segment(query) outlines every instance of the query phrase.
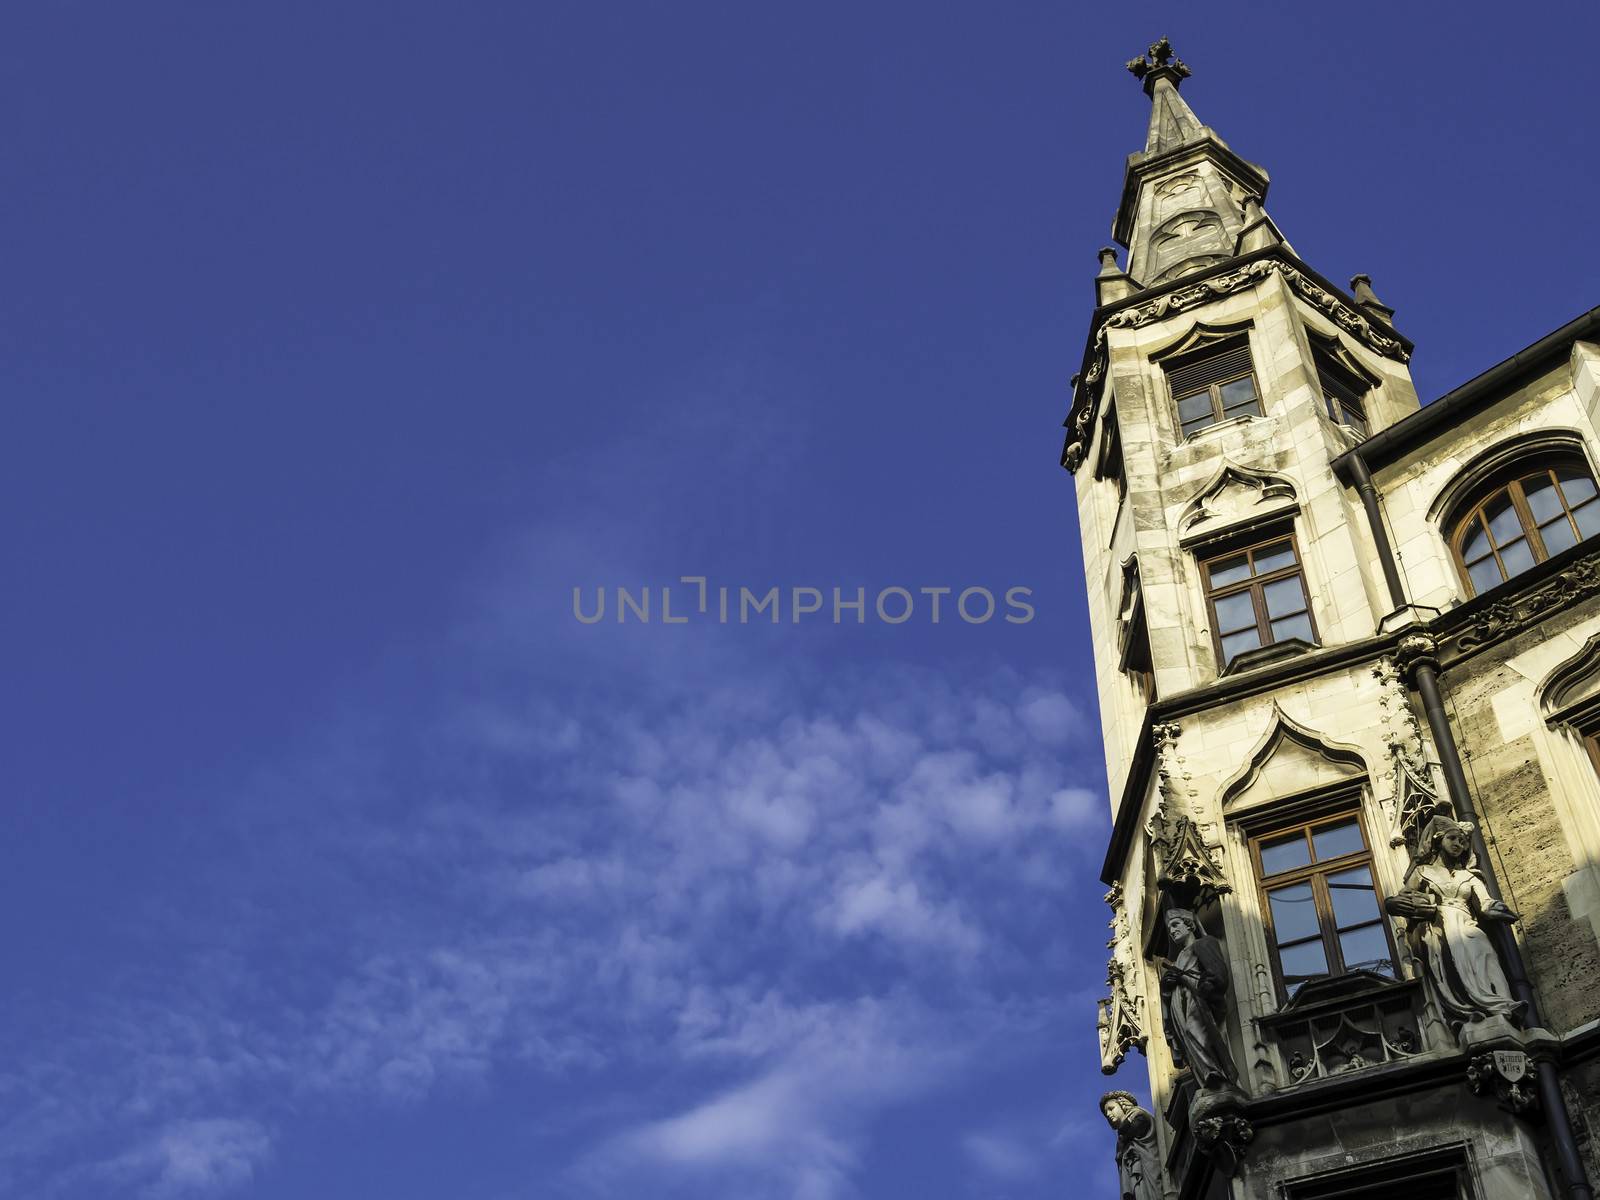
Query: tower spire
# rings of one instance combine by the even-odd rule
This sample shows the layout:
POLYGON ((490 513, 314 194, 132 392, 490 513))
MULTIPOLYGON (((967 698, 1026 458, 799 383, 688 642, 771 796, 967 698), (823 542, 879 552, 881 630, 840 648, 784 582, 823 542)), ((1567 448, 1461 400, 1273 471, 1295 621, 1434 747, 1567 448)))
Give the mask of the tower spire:
POLYGON ((1170 41, 1163 37, 1126 65, 1152 100, 1145 148, 1128 159, 1122 198, 1112 232, 1116 240, 1129 248, 1127 273, 1140 288, 1158 286, 1224 261, 1252 247, 1241 246, 1241 234, 1250 228, 1254 242, 1265 236, 1256 226, 1264 215, 1258 210, 1246 215, 1245 198, 1263 202, 1269 183, 1265 170, 1237 156, 1216 132, 1203 124, 1179 93, 1179 84, 1191 75, 1190 67, 1175 56, 1170 41))
POLYGON ((1145 149, 1147 153, 1169 150, 1204 136, 1204 128, 1192 110, 1179 94, 1181 80, 1191 75, 1190 67, 1173 55, 1171 42, 1165 36, 1150 46, 1145 56, 1130 60, 1126 68, 1142 82, 1145 92, 1153 100, 1145 149))

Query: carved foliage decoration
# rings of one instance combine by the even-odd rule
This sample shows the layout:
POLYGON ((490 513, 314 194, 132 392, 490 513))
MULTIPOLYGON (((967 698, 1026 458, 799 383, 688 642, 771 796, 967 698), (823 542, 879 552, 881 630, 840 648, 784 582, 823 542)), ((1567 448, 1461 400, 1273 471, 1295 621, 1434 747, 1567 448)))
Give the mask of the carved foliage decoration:
POLYGON ((1404 363, 1410 359, 1403 343, 1371 322, 1361 311, 1325 289, 1291 264, 1274 259, 1264 259, 1169 292, 1145 303, 1118 310, 1105 320, 1096 332, 1087 367, 1082 371, 1069 423, 1068 445, 1063 455, 1063 465, 1075 472, 1083 461, 1108 364, 1106 331, 1113 328, 1136 328, 1252 287, 1271 275, 1280 275, 1298 295, 1327 315, 1336 325, 1383 355, 1404 363))
POLYGON ((1434 774, 1434 765, 1427 759, 1421 726, 1401 675, 1401 667, 1394 657, 1384 656, 1372 670, 1382 689, 1380 699, 1381 721, 1391 765, 1389 776, 1391 791, 1385 807, 1391 821, 1390 846, 1404 846, 1414 853, 1421 832, 1436 813, 1454 814, 1448 797, 1441 798, 1434 774))
POLYGON ((1567 569, 1518 595, 1474 612, 1462 625, 1441 639, 1443 648, 1458 655, 1465 654, 1515 635, 1550 613, 1600 593, 1600 552, 1588 555, 1571 564, 1567 569))
POLYGON ((1121 884, 1117 883, 1104 897, 1113 910, 1108 925, 1112 933, 1106 944, 1110 952, 1107 969, 1107 997, 1099 1001, 1098 1024, 1102 1069, 1103 1073, 1113 1075, 1131 1049, 1145 1053, 1147 1042, 1145 1003, 1140 971, 1133 949, 1121 884))
POLYGON ((1157 772, 1160 800, 1145 829, 1156 868, 1156 886, 1177 906, 1196 910, 1232 889, 1221 865, 1220 850, 1208 844, 1189 804, 1195 790, 1176 747, 1182 728, 1175 723, 1157 724, 1152 731, 1158 746, 1157 772))

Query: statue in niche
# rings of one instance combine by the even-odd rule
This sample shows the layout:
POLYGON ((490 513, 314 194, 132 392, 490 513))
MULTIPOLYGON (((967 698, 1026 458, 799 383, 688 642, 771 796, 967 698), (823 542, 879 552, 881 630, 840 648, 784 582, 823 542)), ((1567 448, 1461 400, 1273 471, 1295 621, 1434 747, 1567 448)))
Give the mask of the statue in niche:
POLYGON ((1406 918, 1415 954, 1422 961, 1453 1027, 1497 1016, 1516 1022, 1525 1005, 1515 1001, 1497 953, 1483 922, 1515 922, 1519 915, 1491 896, 1476 866, 1470 827, 1441 812, 1430 820, 1420 839, 1402 891, 1385 903, 1390 914, 1406 918))
POLYGON ((1119 1185, 1118 1200, 1163 1200, 1161 1169, 1154 1136, 1154 1120, 1150 1112, 1140 1107, 1135 1096, 1128 1091, 1109 1091, 1100 1098, 1100 1110, 1117 1135, 1116 1151, 1119 1185))
POLYGON ((1188 1066, 1202 1091, 1236 1091, 1237 1075, 1223 1028, 1227 1012, 1225 1002, 1229 987, 1227 958, 1219 940, 1204 933, 1194 912, 1172 907, 1163 918, 1173 956, 1163 967, 1160 977, 1165 1035, 1176 1066, 1188 1066))

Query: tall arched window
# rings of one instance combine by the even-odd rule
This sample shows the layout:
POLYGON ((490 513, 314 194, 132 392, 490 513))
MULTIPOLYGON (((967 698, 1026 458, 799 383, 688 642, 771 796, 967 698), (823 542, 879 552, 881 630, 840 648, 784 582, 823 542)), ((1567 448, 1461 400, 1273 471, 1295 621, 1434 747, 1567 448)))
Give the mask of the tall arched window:
POLYGON ((1586 463, 1575 454, 1561 454, 1517 461, 1488 478, 1457 511, 1451 543, 1462 576, 1472 594, 1480 593, 1600 532, 1600 492, 1586 463))

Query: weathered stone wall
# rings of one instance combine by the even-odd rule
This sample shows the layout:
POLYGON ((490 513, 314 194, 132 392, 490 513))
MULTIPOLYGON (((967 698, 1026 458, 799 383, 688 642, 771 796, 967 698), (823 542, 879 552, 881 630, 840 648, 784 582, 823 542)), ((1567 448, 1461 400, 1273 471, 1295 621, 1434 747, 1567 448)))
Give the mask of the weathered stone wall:
POLYGON ((1600 850, 1582 810, 1593 810, 1592 795, 1574 795, 1562 776, 1594 772, 1579 744, 1551 736, 1540 714, 1539 688, 1551 672, 1600 630, 1599 597, 1550 616, 1536 626, 1486 650, 1446 673, 1445 682, 1484 828, 1507 899, 1523 916, 1522 930, 1534 984, 1541 999, 1545 1024, 1560 1033, 1600 1017, 1600 950, 1592 924, 1574 917, 1567 893, 1582 894, 1581 880, 1600 862, 1600 850))

